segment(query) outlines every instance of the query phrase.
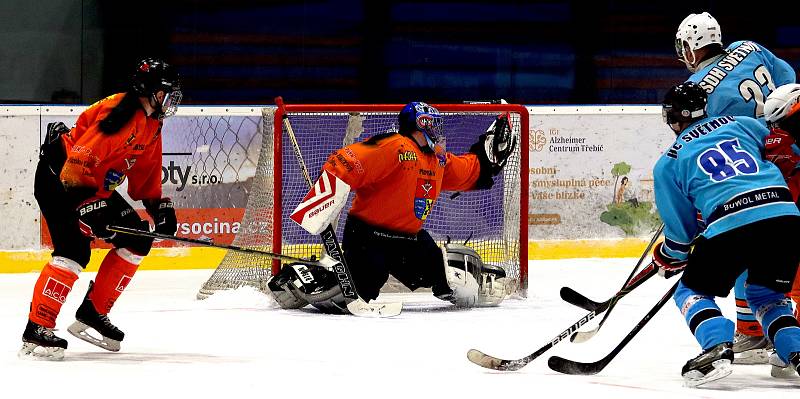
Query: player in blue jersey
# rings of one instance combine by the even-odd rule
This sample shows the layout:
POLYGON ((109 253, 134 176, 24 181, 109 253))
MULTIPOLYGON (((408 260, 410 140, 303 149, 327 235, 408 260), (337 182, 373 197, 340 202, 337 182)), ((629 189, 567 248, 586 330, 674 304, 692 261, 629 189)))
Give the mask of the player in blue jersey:
MULTIPOLYGON (((795 72, 788 63, 776 57, 764 47, 751 41, 737 41, 723 48, 720 26, 714 17, 705 12, 687 16, 680 25, 676 34, 675 47, 678 57, 693 74, 687 79, 701 86, 708 95, 707 114, 713 116, 728 115, 754 117, 766 125, 763 119, 765 98, 778 86, 795 82, 795 72)), ((734 349, 736 363, 766 363, 768 358, 768 343, 756 318, 750 311, 746 301, 744 283, 747 277, 744 273, 737 281, 734 289, 737 309, 737 331, 734 349)))
POLYGON ((658 160, 653 172, 657 208, 665 225, 665 241, 657 245, 653 254, 653 263, 667 273, 685 270, 673 298, 704 352, 688 361, 681 371, 687 386, 695 386, 727 376, 732 372, 734 323, 723 316, 713 298, 728 296, 737 276, 748 270, 746 293, 750 308, 764 327, 781 360, 800 373, 800 325, 792 314, 791 302, 784 296, 791 288, 800 260, 795 235, 774 233, 782 231, 796 231, 800 226, 800 214, 778 168, 761 157, 769 130, 752 117, 708 116, 706 112, 707 94, 698 84, 687 82, 669 89, 662 108, 665 121, 677 135, 675 142, 658 160), (701 212, 707 227, 700 233, 696 220, 696 209, 701 212))

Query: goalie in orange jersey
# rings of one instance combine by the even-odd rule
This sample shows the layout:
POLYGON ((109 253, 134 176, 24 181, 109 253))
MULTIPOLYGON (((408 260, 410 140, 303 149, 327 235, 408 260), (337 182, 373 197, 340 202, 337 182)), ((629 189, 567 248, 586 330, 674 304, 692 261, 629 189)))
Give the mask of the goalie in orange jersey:
POLYGON ((115 246, 103 259, 97 274, 76 314, 76 321, 67 329, 72 335, 108 350, 118 351, 124 334, 108 320, 107 314, 136 271, 139 264, 151 248, 152 239, 113 233, 107 226, 114 225, 149 230, 149 223, 140 219, 137 213, 115 189, 128 177, 128 195, 135 200, 141 200, 155 223, 155 231, 166 234, 174 234, 178 226, 170 198, 162 198, 161 183, 162 146, 161 139, 162 119, 175 113, 181 98, 178 75, 170 65, 155 59, 145 59, 137 64, 129 91, 110 96, 93 104, 80 115, 74 128, 69 129, 61 122, 49 124, 47 135, 41 149, 34 182, 34 193, 52 238, 54 249, 51 260, 45 265, 35 285, 27 325, 22 335, 23 346, 19 353, 21 357, 62 359, 68 342, 52 332, 61 308, 79 275, 91 258, 90 242, 97 237, 115 246), (86 332, 89 328, 95 329, 100 338, 86 332))
MULTIPOLYGON (((399 131, 374 136, 365 141, 347 146, 331 154, 315 187, 291 217, 310 233, 317 234, 336 218, 344 205, 350 189, 356 192, 345 223, 342 247, 358 293, 366 302, 375 299, 391 274, 412 291, 421 287, 432 288, 435 296, 461 306, 489 305, 498 303, 505 298, 506 289, 501 294, 481 290, 482 274, 489 273, 498 278, 504 277, 503 271, 484 264, 473 250, 464 246, 447 244, 443 253, 423 226, 442 190, 461 191, 490 188, 493 183, 492 177, 500 172, 515 148, 516 139, 512 134, 508 113, 500 115, 465 155, 447 153, 440 142, 443 120, 437 109, 423 102, 411 102, 404 107, 398 117, 399 131), (311 194, 323 190, 328 186, 334 198, 332 206, 322 204, 311 194)), ((290 265, 269 282, 277 301, 285 308, 301 307, 310 304, 327 311, 344 311, 340 291, 335 278, 328 276, 329 271, 309 266, 310 274, 290 265)))

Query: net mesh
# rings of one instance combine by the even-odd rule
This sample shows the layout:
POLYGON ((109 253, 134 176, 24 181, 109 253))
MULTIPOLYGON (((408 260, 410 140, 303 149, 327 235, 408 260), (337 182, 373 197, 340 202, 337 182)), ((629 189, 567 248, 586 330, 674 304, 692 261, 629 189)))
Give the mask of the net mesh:
MULTIPOLYGON (((465 242, 479 253, 485 262, 503 267, 509 277, 519 280, 521 276, 520 219, 520 162, 522 145, 519 113, 511 113, 513 133, 517 138, 516 149, 491 189, 458 193, 442 192, 424 226, 436 241, 465 242)), ((273 136, 275 108, 265 108, 262 120, 263 134, 258 164, 248 198, 241 229, 234 240, 235 245, 277 252, 296 257, 320 256, 322 252, 319 237, 311 235, 289 219, 289 215, 308 191, 287 135, 280 125, 281 142, 275 144, 273 136), (276 183, 280 188, 280 207, 274 212, 277 197, 275 191, 276 183), (279 168, 275 169, 276 149, 280 151, 279 168)), ((289 118, 308 169, 314 179, 331 153, 342 146, 366 139, 376 134, 396 131, 397 111, 374 112, 354 109, 343 112, 289 112, 289 118)), ((197 297, 203 298, 218 290, 249 285, 266 292, 266 283, 274 263, 262 256, 229 252, 212 276, 203 286, 197 297)), ((474 111, 447 112, 443 110, 446 150, 458 154, 466 152, 493 121, 498 112, 474 111)), ((384 291, 395 291, 398 285, 388 284, 384 291)), ((341 238, 343 223, 339 223, 336 230, 341 238)), ((352 194, 345 209, 349 209, 352 194)))

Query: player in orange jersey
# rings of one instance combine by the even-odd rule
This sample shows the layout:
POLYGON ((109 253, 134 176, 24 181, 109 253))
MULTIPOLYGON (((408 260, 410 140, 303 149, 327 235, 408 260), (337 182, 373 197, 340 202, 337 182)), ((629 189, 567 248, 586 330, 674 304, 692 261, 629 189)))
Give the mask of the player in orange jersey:
POLYGON ((47 135, 41 149, 34 182, 34 193, 52 238, 54 249, 51 260, 45 265, 35 285, 27 324, 22 337, 23 345, 19 355, 51 359, 62 359, 68 342, 54 335, 53 330, 59 312, 80 272, 86 267, 90 258, 90 242, 97 237, 115 246, 103 259, 97 274, 76 314, 76 321, 67 330, 75 336, 107 350, 118 351, 124 334, 108 320, 107 314, 136 271, 140 262, 150 249, 153 239, 115 233, 107 229, 113 225, 149 230, 149 223, 140 219, 137 213, 115 189, 127 178, 129 196, 135 200, 141 200, 154 222, 156 232, 173 235, 177 228, 175 212, 170 198, 162 198, 161 183, 162 146, 161 131, 163 118, 174 114, 181 99, 179 80, 174 68, 160 60, 147 58, 139 62, 134 73, 132 85, 128 91, 110 96, 93 104, 80 115, 74 128, 68 129, 62 122, 49 124, 47 135), (86 332, 90 327, 102 336, 96 337, 86 332))
MULTIPOLYGON (((345 223, 342 247, 358 293, 366 302, 376 298, 391 274, 411 290, 428 286, 438 298, 463 306, 486 304, 497 299, 482 298, 477 281, 481 271, 473 270, 463 273, 466 256, 461 255, 460 271, 443 261, 446 257, 423 226, 442 190, 461 191, 490 188, 493 183, 492 177, 499 173, 514 149, 516 141, 511 132, 508 114, 501 114, 466 154, 458 155, 446 152, 440 142, 443 119, 437 109, 423 102, 412 102, 404 107, 398 117, 399 132, 376 135, 365 141, 347 146, 331 154, 323 168, 320 186, 337 187, 335 195, 345 198, 349 189, 356 192, 345 223)), ((292 294, 291 281, 304 292, 318 292, 321 288, 310 285, 309 280, 328 281, 332 292, 338 290, 335 279, 325 279, 322 275, 308 277, 288 267, 272 281, 276 300, 286 307, 298 307, 310 303, 321 308, 318 295, 309 301, 292 294)), ((321 212, 313 211, 312 205, 296 221, 309 231, 314 231, 307 223, 327 226, 336 217, 344 204, 343 199, 338 206, 320 208, 321 212)))

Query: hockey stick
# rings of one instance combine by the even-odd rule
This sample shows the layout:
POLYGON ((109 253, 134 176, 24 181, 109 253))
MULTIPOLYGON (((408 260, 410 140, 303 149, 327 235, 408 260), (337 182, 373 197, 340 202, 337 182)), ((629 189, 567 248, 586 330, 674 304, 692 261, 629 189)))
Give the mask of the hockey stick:
MULTIPOLYGON (((369 304, 359 296, 353 281, 352 274, 342 253, 340 244, 332 224, 329 224, 320 234, 326 253, 338 262, 334 270, 348 309, 352 315, 364 317, 390 317, 398 315, 402 310, 402 303, 369 304)), ((293 148, 296 159, 309 189, 313 188, 313 184, 291 124, 286 113, 285 105, 281 97, 276 97, 275 102, 282 113, 282 119, 283 125, 286 130, 293 148)))
POLYGON ((239 252, 261 255, 266 257, 283 261, 294 262, 301 262, 308 265, 314 265, 324 267, 324 265, 316 261, 309 260, 250 248, 246 248, 232 245, 216 244, 209 240, 194 239, 186 237, 182 237, 146 231, 120 226, 108 226, 107 229, 114 232, 157 239, 163 239, 200 245, 215 248, 231 250, 239 252))
MULTIPOLYGON (((570 337, 570 341, 576 343, 582 343, 587 341, 597 334, 600 329, 608 318, 616 304, 617 300, 612 299, 612 302, 608 305, 608 310, 600 321, 596 328, 588 331, 577 331, 570 337)), ((626 280, 621 289, 622 291, 630 283, 636 271, 650 252, 650 251, 663 232, 664 224, 662 223, 659 227, 640 257, 636 265, 626 280)))
POLYGON ((603 312, 608 308, 609 304, 614 303, 629 293, 648 279, 657 273, 657 268, 653 267, 643 270, 644 274, 640 273, 635 281, 618 292, 609 300, 603 303, 596 309, 591 311, 569 327, 553 338, 545 345, 529 355, 519 359, 511 360, 501 359, 484 353, 475 349, 470 349, 467 354, 467 358, 472 362, 480 366, 491 369, 503 371, 516 371, 523 367, 572 334, 590 321, 597 315, 603 312))
POLYGON ((603 358, 595 362, 585 363, 573 361, 557 356, 550 357, 548 361, 548 366, 553 370, 564 374, 593 375, 598 373, 604 369, 616 356, 633 338, 665 304, 666 302, 670 300, 678 285, 679 281, 674 284, 654 306, 634 327, 612 351, 603 358))
MULTIPOLYGON (((562 299, 571 304, 588 311, 595 311, 599 309, 608 309, 614 297, 610 298, 603 302, 597 302, 590 299, 568 287, 562 287, 560 294, 562 299)), ((635 276, 631 279, 623 289, 629 291, 633 290, 653 275, 657 274, 658 272, 657 268, 653 265, 649 265, 643 269, 635 276)))

